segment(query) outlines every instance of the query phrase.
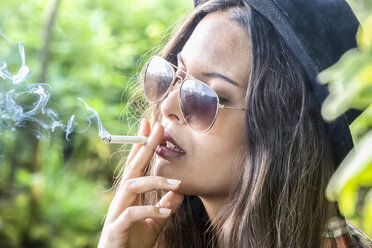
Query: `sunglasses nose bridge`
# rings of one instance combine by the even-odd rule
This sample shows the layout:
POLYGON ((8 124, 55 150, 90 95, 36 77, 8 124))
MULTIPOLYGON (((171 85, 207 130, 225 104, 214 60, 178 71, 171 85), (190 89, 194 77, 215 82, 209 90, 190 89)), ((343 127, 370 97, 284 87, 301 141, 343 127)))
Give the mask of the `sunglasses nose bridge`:
POLYGON ((179 76, 175 76, 175 80, 173 81, 169 87, 169 88, 165 94, 163 98, 163 100, 168 97, 169 97, 170 94, 175 90, 181 89, 180 88, 180 87, 182 83, 183 79, 179 76), (178 80, 176 79, 179 79, 181 83, 177 83, 178 80))
POLYGON ((175 90, 179 89, 183 81, 183 78, 179 76, 176 75, 174 80, 172 84, 170 86, 168 92, 168 94, 174 90, 175 90))

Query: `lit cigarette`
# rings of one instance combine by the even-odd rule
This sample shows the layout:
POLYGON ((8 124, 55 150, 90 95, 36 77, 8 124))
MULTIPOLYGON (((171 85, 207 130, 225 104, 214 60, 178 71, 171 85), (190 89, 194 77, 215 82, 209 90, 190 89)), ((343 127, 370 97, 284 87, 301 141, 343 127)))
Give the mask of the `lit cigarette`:
POLYGON ((110 135, 102 138, 103 141, 108 144, 142 144, 146 143, 147 137, 141 136, 124 136, 114 135, 110 135))

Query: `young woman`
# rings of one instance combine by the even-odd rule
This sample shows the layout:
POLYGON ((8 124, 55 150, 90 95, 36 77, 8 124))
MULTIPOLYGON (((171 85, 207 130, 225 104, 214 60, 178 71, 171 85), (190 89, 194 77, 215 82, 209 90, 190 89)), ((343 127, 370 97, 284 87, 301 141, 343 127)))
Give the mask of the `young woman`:
POLYGON ((354 45, 357 22, 348 5, 342 1, 288 1, 212 0, 200 3, 181 26, 159 56, 152 57, 144 70, 144 95, 150 103, 152 126, 148 120, 143 120, 138 135, 149 136, 145 145, 134 145, 127 160, 124 173, 116 194, 110 206, 98 247, 372 247, 367 238, 346 222, 338 212, 335 204, 327 201, 324 196, 326 186, 337 165, 351 148, 350 134, 344 119, 332 124, 323 123, 320 114, 320 106, 326 95, 324 87, 316 84, 316 73, 338 60, 340 55, 354 45), (331 22, 337 19, 344 24, 343 29, 335 30, 331 22), (338 43, 324 43, 325 36, 338 43), (333 37, 333 32, 342 38, 333 37), (325 18, 319 14, 330 14, 325 18))

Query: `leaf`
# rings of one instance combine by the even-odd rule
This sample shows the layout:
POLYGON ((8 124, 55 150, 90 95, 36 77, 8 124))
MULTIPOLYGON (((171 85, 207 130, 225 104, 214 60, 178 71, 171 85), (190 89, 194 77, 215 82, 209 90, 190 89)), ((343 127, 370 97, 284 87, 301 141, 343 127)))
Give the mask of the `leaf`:
POLYGON ((349 182, 354 179, 358 179, 358 183, 363 184, 368 183, 368 182, 372 184, 372 154, 371 150, 372 144, 372 130, 360 141, 359 146, 350 152, 334 174, 331 179, 327 188, 326 193, 327 197, 332 200, 336 200, 341 190, 345 187, 347 187, 349 182))
POLYGON ((371 48, 372 46, 372 16, 369 16, 362 24, 362 28, 359 29, 357 35, 357 39, 358 47, 359 47, 364 50, 367 50, 371 48))

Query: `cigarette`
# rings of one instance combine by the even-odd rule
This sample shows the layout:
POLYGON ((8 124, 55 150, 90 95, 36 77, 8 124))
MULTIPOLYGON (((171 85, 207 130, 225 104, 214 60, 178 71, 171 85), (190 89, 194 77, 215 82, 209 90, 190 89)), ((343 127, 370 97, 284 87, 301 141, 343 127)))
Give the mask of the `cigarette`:
POLYGON ((102 138, 103 141, 108 144, 142 144, 146 143, 147 139, 147 137, 141 136, 124 136, 114 135, 110 135, 102 138))

